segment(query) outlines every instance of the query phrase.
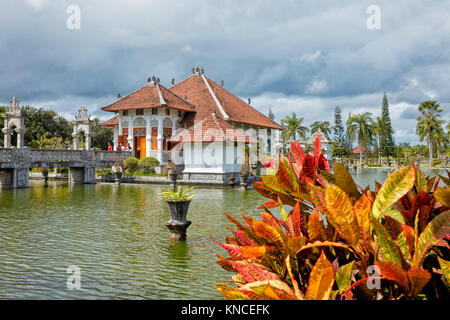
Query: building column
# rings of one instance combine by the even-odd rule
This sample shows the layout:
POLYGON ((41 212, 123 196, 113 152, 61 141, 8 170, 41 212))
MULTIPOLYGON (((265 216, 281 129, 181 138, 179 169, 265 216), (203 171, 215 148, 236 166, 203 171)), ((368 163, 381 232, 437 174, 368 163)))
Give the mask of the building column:
POLYGON ((158 119, 158 132, 157 141, 158 149, 157 158, 161 165, 162 163, 163 165, 163 120, 160 116, 158 119))
POLYGON ((91 135, 89 133, 85 133, 85 148, 86 150, 90 150, 91 148, 91 135))
POLYGON ((78 150, 79 146, 78 141, 79 143, 79 135, 77 133, 73 133, 72 135, 73 139, 73 150, 78 150))
POLYGON ((15 130, 17 134, 17 148, 23 148, 24 146, 24 134, 26 130, 24 128, 20 128, 15 130))
POLYGON ((118 145, 118 137, 119 129, 116 125, 113 129, 114 138, 113 139, 113 150, 117 150, 116 149, 118 145))
MULTIPOLYGON (((127 139, 128 141, 128 145, 129 143, 132 149, 133 147, 133 118, 131 117, 129 117, 128 122, 128 135, 127 139)), ((125 148, 128 146, 124 146, 125 148)))
POLYGON ((146 157, 150 157, 151 155, 151 118, 152 117, 149 116, 145 117, 146 123, 146 157))
POLYGON ((11 131, 12 130, 4 128, 6 129, 2 129, 2 133, 4 134, 4 148, 11 148, 11 131))

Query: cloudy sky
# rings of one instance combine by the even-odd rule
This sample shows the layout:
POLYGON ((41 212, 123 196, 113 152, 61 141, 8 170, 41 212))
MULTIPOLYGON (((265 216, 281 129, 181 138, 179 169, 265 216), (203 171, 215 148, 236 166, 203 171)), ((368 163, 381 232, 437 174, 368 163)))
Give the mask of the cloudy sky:
POLYGON ((172 77, 178 82, 189 76, 193 66, 203 67, 207 75, 218 83, 223 80, 226 88, 246 101, 250 97, 254 107, 267 115, 270 106, 279 121, 292 111, 303 117, 308 125, 315 120, 333 121, 334 106, 342 106, 345 121, 349 113, 372 112, 374 116, 380 116, 383 91, 387 93, 397 142, 418 142, 415 131, 418 104, 423 100, 436 99, 445 110, 444 120, 450 119, 450 1, 373 0, 337 1, 289 1, 139 0, 0 0, 0 104, 7 104, 12 95, 18 97, 24 104, 52 109, 71 119, 79 107, 84 106, 94 115, 106 119, 109 115, 99 109, 116 100, 117 93, 127 94, 144 85, 149 76, 155 75, 169 88, 172 77), (379 26, 373 12, 367 8, 373 4, 379 8, 379 26), (79 8, 79 21, 76 15, 79 8))

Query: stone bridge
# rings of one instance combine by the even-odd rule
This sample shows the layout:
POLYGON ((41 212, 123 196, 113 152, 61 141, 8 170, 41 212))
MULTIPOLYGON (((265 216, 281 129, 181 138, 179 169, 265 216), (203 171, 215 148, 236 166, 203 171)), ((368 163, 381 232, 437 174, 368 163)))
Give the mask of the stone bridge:
POLYGON ((95 167, 113 166, 117 160, 121 161, 132 156, 132 152, 116 151, 76 150, 61 150, 31 149, 27 147, 23 148, 0 148, 0 188, 25 188, 29 186, 29 170, 32 168, 48 168, 69 167, 69 183, 95 183, 95 167))

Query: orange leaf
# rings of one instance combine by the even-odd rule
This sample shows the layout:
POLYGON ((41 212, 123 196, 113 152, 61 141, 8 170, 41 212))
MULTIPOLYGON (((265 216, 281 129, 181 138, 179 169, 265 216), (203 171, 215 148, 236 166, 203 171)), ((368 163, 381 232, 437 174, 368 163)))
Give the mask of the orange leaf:
POLYGON ((352 251, 352 249, 348 246, 342 243, 337 242, 323 241, 324 242, 318 241, 316 241, 312 243, 309 243, 301 247, 300 250, 297 251, 297 255, 300 252, 310 248, 321 247, 331 247, 329 246, 335 247, 339 247, 347 249, 350 251, 352 251))
POLYGON ((310 241, 316 241, 314 240, 325 241, 326 239, 326 232, 321 218, 318 212, 314 209, 313 213, 310 215, 308 223, 308 234, 310 241))
POLYGON ((240 249, 241 253, 244 258, 249 259, 256 258, 262 256, 266 253, 266 249, 265 246, 241 246, 240 249))
POLYGON ((334 270, 332 264, 326 257, 323 251, 320 256, 313 268, 310 274, 306 295, 306 300, 328 300, 335 280, 334 275, 334 270))
POLYGON ((370 223, 369 214, 371 210, 372 203, 368 195, 365 192, 353 206, 358 224, 361 231, 364 243, 368 244, 370 237, 370 223))
POLYGON ((423 288, 428 282, 431 278, 431 274, 427 271, 423 269, 419 268, 410 268, 412 269, 408 270, 408 275, 410 279, 411 283, 411 289, 410 294, 413 298, 414 297, 421 292, 423 288))
POLYGON ((301 210, 300 206, 298 201, 292 212, 291 217, 292 225, 295 237, 296 236, 305 235, 306 237, 306 223, 307 225, 306 218, 306 213, 301 210))
POLYGON ((360 234, 358 225, 354 210, 351 202, 347 195, 343 190, 336 186, 328 185, 325 192, 325 199, 327 208, 332 219, 336 223, 336 228, 342 237, 348 241, 352 245, 356 247, 360 238, 360 234))
POLYGON ((281 235, 276 229, 271 226, 259 221, 255 220, 253 223, 253 228, 256 234, 260 237, 264 238, 267 242, 271 242, 276 244, 279 248, 285 248, 284 241, 281 235))

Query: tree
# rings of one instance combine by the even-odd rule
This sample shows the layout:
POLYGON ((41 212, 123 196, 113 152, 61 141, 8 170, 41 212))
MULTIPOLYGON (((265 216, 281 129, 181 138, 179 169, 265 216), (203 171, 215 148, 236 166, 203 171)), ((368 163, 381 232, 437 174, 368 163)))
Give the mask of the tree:
POLYGON ((331 132, 331 127, 329 122, 327 121, 315 121, 310 127, 311 134, 315 133, 319 129, 325 134, 328 136, 331 132))
POLYGON ((69 149, 70 145, 70 141, 69 139, 63 140, 63 138, 59 137, 53 137, 49 138, 50 134, 50 133, 46 132, 37 140, 33 140, 29 145, 29 147, 33 148, 42 149, 63 150, 69 149))
POLYGON ((93 136, 91 142, 92 149, 93 148, 97 148, 101 150, 107 150, 108 146, 108 143, 112 143, 112 142, 114 138, 113 130, 111 128, 105 127, 100 126, 100 119, 96 117, 93 121, 92 126, 93 136))
POLYGON ((341 108, 338 106, 335 107, 334 122, 334 128, 333 126, 334 133, 334 137, 335 143, 333 144, 334 148, 333 149, 335 152, 336 156, 340 157, 342 161, 342 156, 346 155, 348 153, 349 147, 345 132, 345 129, 342 121, 341 108))
POLYGON ((369 112, 364 112, 366 113, 355 115, 350 115, 347 121, 347 136, 349 141, 353 142, 357 139, 360 149, 360 166, 362 163, 362 157, 363 149, 367 148, 373 144, 373 121, 371 117, 372 114, 369 112))
POLYGON ((72 124, 64 118, 51 110, 46 110, 42 108, 35 108, 28 106, 23 108, 24 123, 26 130, 24 138, 25 145, 29 145, 34 141, 38 141, 47 132, 47 138, 59 137, 64 141, 72 138, 71 136, 73 128, 72 124))
POLYGON ((272 111, 270 107, 269 106, 269 111, 268 116, 273 122, 275 118, 275 116, 272 111))
POLYGON ((389 106, 386 93, 385 92, 383 96, 382 109, 381 122, 382 122, 380 142, 380 147, 382 155, 387 157, 388 162, 389 164, 389 156, 392 156, 394 152, 393 148, 395 144, 394 143, 393 134, 394 132, 392 128, 390 116, 389 111, 389 106))
POLYGON ((377 116, 373 124, 373 132, 374 134, 377 138, 377 147, 378 159, 378 163, 381 163, 381 157, 382 153, 381 146, 382 133, 383 129, 383 125, 382 118, 377 116))
POLYGON ((284 145, 292 137, 295 141, 297 137, 297 133, 303 140, 306 140, 306 134, 308 130, 308 128, 302 125, 304 120, 303 116, 302 118, 297 118, 296 114, 294 113, 293 112, 291 116, 287 116, 285 119, 281 120, 281 124, 283 125, 285 129, 282 134, 283 141, 284 145))
POLYGON ((429 156, 430 168, 432 168, 433 152, 433 146, 435 137, 439 134, 444 121, 440 120, 441 114, 443 110, 437 102, 433 100, 423 101, 418 107, 418 111, 422 114, 417 119, 416 134, 418 135, 421 142, 425 140, 427 141, 429 149, 429 156))

